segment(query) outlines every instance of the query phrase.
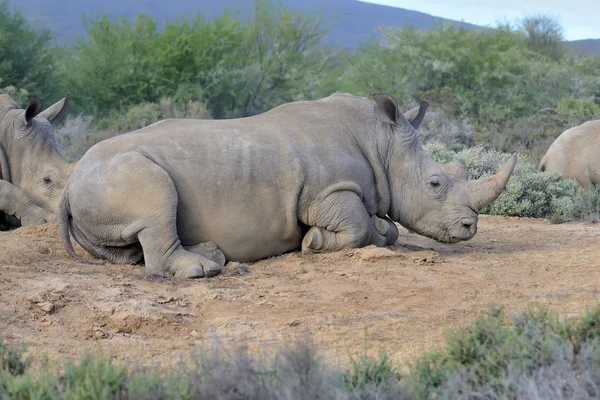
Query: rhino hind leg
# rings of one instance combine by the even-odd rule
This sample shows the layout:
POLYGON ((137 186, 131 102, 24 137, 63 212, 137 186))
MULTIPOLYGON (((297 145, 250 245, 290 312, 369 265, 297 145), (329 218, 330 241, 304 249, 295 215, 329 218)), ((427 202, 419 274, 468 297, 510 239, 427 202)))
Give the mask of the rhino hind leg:
MULTIPOLYGON (((73 220, 78 227, 89 233, 88 237, 90 241, 109 250, 119 247, 127 247, 139 242, 143 255, 146 272, 152 275, 170 275, 180 278, 199 278, 216 275, 221 272, 223 266, 201 255, 185 250, 177 233, 176 219, 178 202, 176 187, 169 174, 159 165, 146 156, 137 152, 128 152, 119 155, 90 172, 89 178, 83 170, 80 185, 70 187, 71 209, 73 220), (97 173, 104 175, 104 180, 93 179, 97 173), (116 187, 120 190, 107 190, 116 187), (107 220, 106 215, 112 216, 107 220)), ((105 258, 111 257, 103 251, 101 255, 105 258)))
POLYGON ((369 244, 374 228, 371 218, 358 195, 354 191, 347 190, 332 193, 317 203, 310 206, 306 221, 301 221, 311 227, 307 232, 302 241, 302 255, 339 251, 344 249, 363 247, 369 244))

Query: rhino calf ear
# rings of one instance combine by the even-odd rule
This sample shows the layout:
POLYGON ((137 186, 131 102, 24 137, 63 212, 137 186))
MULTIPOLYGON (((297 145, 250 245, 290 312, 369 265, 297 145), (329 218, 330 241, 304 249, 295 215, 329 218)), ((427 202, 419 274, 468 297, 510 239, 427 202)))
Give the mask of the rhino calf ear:
POLYGON ((41 100, 37 96, 31 95, 29 97, 29 101, 25 111, 25 121, 28 125, 34 117, 35 118, 42 110, 43 105, 41 100))
POLYGON ((383 121, 389 123, 396 124, 397 120, 398 105, 395 98, 388 94, 378 93, 374 93, 373 97, 376 103, 375 108, 375 112, 378 118, 383 121))
POLYGON ((69 98, 70 94, 68 92, 65 97, 61 100, 51 106, 47 109, 40 113, 39 117, 47 119, 51 123, 59 120, 63 117, 66 112, 67 107, 69 102, 69 98))

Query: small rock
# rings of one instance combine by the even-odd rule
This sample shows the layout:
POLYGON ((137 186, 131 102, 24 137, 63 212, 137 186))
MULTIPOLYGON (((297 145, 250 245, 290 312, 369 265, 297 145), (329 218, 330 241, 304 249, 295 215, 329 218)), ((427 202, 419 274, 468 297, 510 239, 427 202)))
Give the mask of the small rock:
POLYGON ((55 307, 53 303, 45 301, 44 302, 38 303, 38 307, 43 311, 48 314, 50 314, 54 312, 55 311, 55 307))
POLYGON ((406 314, 402 312, 390 312, 389 311, 388 316, 396 318, 405 318, 406 316, 406 314))
POLYGON ((194 330, 193 329, 190 333, 190 337, 191 336, 195 338, 199 337, 199 335, 198 331, 194 330))
POLYGON ((41 295, 37 294, 28 298, 27 300, 32 303, 40 303, 44 301, 41 295))
POLYGON ((157 304, 167 304, 172 302, 176 300, 174 297, 170 297, 166 298, 162 296, 160 296, 156 298, 155 301, 157 304))

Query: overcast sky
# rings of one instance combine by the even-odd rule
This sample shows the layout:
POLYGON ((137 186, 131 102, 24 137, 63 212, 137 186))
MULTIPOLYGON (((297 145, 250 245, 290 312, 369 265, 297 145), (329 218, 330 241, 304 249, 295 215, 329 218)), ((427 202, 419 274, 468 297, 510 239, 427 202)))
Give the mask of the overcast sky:
POLYGON ((362 0, 367 2, 393 6, 422 12, 436 16, 481 25, 488 25, 493 26, 498 22, 512 22, 528 15, 540 13, 552 15, 560 21, 564 29, 565 39, 572 40, 595 38, 600 38, 600 0, 460 0, 362 0))

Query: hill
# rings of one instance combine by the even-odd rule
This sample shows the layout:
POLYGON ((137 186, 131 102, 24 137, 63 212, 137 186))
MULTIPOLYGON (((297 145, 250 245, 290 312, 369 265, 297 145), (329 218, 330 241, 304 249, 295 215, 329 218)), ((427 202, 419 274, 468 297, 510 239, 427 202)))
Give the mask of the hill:
POLYGON ((583 40, 578 40, 567 42, 567 45, 572 48, 585 52, 597 54, 600 54, 600 39, 585 39, 583 40))
MULTIPOLYGON (((105 13, 112 18, 124 17, 130 20, 138 13, 145 13, 162 22, 166 19, 172 19, 201 12, 208 16, 221 14, 227 7, 245 16, 250 12, 253 2, 249 0, 99 0, 83 1, 79 0, 21 0, 17 3, 12 0, 11 4, 16 5, 32 19, 57 33, 59 41, 70 41, 77 35, 83 35, 85 31, 82 22, 83 13, 89 16, 98 13, 105 13)), ((282 3, 289 8, 300 11, 317 13, 322 12, 330 28, 326 42, 348 48, 357 48, 361 42, 367 41, 375 32, 377 26, 412 26, 418 29, 432 28, 441 23, 461 24, 468 28, 475 28, 475 25, 468 24, 432 16, 424 13, 403 9, 361 2, 354 0, 283 0, 282 3)))
MULTIPOLYGON (((112 18, 124 17, 130 20, 138 13, 146 13, 161 22, 183 16, 193 15, 200 12, 208 17, 221 14, 227 8, 246 16, 251 10, 253 2, 249 0, 93 0, 86 1, 76 0, 21 0, 17 3, 13 0, 9 0, 14 5, 23 10, 30 19, 54 31, 57 35, 59 42, 72 41, 76 36, 85 34, 82 17, 103 13, 112 18)), ((358 48, 360 43, 377 37, 376 28, 382 26, 392 26, 399 27, 410 26, 420 29, 434 28, 439 23, 461 25, 469 29, 482 28, 472 24, 442 18, 411 10, 368 3, 355 0, 282 0, 283 4, 290 9, 317 14, 322 12, 329 28, 329 34, 325 40, 326 44, 338 45, 347 48, 358 48)), ((587 39, 567 42, 569 46, 587 52, 600 54, 600 39, 587 39)))

